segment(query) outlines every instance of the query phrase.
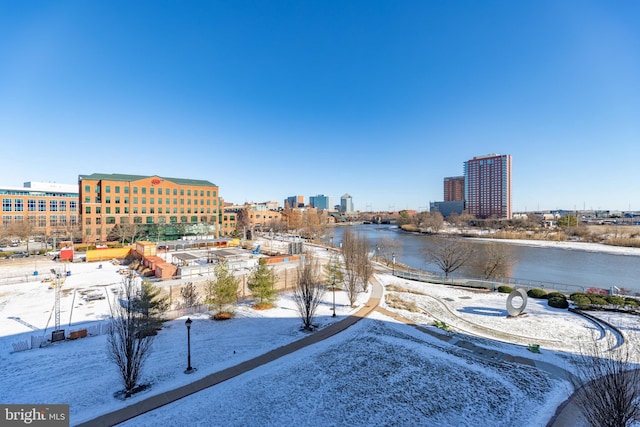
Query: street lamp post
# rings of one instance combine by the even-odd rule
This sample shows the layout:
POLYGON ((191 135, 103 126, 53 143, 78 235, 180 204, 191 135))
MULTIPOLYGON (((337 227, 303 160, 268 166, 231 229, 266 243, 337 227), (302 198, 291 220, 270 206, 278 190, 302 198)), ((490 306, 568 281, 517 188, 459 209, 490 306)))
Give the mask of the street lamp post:
POLYGON ((336 317, 336 312, 335 295, 335 279, 332 284, 333 296, 333 312, 332 317, 336 317))
POLYGON ((393 270, 393 274, 395 277, 395 262, 396 264, 395 254, 392 253, 392 258, 393 270))
POLYGON ((192 321, 189 317, 185 322, 185 324, 187 328, 188 348, 188 365, 186 370, 185 371, 186 375, 191 373, 195 370, 191 365, 190 344, 190 329, 192 322, 192 321))

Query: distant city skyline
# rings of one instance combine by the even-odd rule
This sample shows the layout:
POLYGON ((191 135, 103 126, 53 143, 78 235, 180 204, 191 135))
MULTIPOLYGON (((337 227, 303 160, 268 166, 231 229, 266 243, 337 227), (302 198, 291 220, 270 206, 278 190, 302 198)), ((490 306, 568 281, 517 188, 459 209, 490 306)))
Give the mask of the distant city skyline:
POLYGON ((2 155, 0 185, 18 187, 28 181, 76 183, 80 174, 95 172, 184 177, 215 182, 225 200, 240 204, 251 201, 284 200, 287 196, 325 194, 337 199, 348 190, 358 210, 429 210, 429 202, 442 200, 442 178, 462 174, 464 160, 490 153, 508 153, 513 157, 512 211, 567 209, 639 210, 640 150, 640 3, 634 1, 532 2, 366 2, 263 2, 259 1, 166 3, 148 2, 4 2, 0 7, 0 136, 2 155))

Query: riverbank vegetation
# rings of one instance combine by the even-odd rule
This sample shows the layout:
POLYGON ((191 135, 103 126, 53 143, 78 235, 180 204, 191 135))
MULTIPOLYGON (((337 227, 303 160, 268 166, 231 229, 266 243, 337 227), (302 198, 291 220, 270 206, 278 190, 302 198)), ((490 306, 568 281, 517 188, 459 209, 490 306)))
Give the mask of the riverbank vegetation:
POLYGON ((529 215, 509 220, 489 219, 477 219, 467 214, 452 214, 445 219, 440 213, 421 212, 411 215, 406 211, 400 211, 398 219, 398 225, 403 231, 435 234, 458 235, 464 237, 476 237, 481 236, 485 238, 552 241, 562 242, 562 241, 598 243, 616 246, 640 248, 640 226, 626 225, 592 225, 581 222, 573 215, 565 215, 554 221, 549 221, 537 215, 529 215))

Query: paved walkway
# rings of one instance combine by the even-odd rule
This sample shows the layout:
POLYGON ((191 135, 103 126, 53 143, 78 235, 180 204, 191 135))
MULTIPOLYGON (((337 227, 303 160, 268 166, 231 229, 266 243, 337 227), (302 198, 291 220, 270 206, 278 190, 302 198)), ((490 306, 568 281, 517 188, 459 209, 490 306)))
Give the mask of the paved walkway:
POLYGON ((375 280, 372 285, 372 291, 369 299, 363 307, 353 314, 344 319, 314 333, 304 338, 234 366, 209 375, 190 384, 162 393, 121 409, 108 413, 79 425, 83 427, 104 427, 118 424, 215 385, 254 369, 308 346, 328 338, 346 329, 367 316, 378 306, 383 292, 383 287, 375 280))

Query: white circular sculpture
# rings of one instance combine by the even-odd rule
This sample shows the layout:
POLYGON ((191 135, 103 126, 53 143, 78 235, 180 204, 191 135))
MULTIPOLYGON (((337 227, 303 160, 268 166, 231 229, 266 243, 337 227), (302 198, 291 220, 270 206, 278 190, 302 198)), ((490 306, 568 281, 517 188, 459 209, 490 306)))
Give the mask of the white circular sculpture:
POLYGON ((510 293, 507 299, 506 305, 509 316, 515 317, 521 314, 524 310, 526 306, 527 302, 527 294, 525 290, 521 288, 516 289, 510 293), (519 307, 514 307, 512 302, 513 298, 520 296, 522 299, 522 305, 519 307))

